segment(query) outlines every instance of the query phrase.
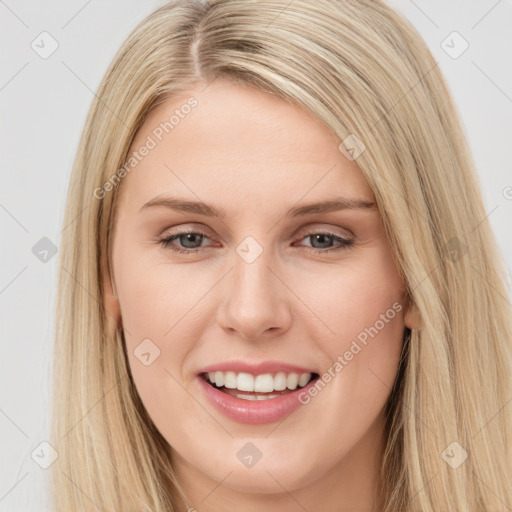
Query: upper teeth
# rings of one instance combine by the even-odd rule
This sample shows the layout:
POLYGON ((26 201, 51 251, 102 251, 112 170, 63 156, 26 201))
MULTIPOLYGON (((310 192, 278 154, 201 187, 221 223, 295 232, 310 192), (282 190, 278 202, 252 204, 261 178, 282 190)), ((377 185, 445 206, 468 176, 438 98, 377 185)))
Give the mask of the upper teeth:
POLYGON ((302 387, 306 385, 310 380, 312 375, 311 373, 291 373, 287 374, 280 372, 274 375, 269 373, 255 376, 248 373, 238 373, 231 371, 216 371, 214 372, 208 372, 207 376, 209 381, 219 387, 224 387, 232 389, 237 389, 241 391, 268 393, 274 391, 281 391, 286 389, 295 390, 297 386, 302 387))

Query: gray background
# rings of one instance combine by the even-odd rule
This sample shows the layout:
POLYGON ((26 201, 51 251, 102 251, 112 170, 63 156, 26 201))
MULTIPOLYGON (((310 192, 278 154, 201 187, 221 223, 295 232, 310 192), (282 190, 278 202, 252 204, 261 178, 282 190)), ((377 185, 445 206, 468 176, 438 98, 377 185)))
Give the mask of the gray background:
MULTIPOLYGON (((0 78, 2 130, 1 145, 3 181, 0 191, 0 221, 3 233, 1 254, 0 297, 1 310, 0 405, 0 511, 50 510, 43 505, 48 472, 33 460, 48 460, 50 453, 45 445, 40 446, 48 437, 55 294, 58 257, 39 260, 32 249, 44 236, 58 246, 62 227, 64 202, 72 163, 88 108, 103 74, 118 47, 140 20, 164 2, 160 1, 113 0, 35 1, 0 0, 1 73, 0 78), (50 48, 50 40, 39 35, 46 30, 58 44, 57 51, 44 59, 31 47, 33 40, 41 52, 50 48)), ((477 165, 487 211, 510 275, 512 259, 512 173, 511 169, 512 85, 511 53, 512 45, 512 0, 433 1, 391 0, 390 4, 405 14, 422 34, 443 71, 454 94, 477 165), (470 46, 456 59, 464 43, 454 32, 458 32, 470 46)))

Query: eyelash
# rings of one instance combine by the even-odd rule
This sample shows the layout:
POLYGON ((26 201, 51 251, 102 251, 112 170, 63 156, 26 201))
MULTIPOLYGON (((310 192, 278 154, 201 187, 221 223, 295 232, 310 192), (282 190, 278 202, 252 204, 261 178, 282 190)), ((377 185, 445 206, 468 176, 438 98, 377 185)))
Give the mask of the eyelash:
MULTIPOLYGON (((193 234, 200 235, 207 238, 209 237, 204 232, 197 230, 184 230, 172 234, 158 241, 165 249, 169 249, 176 253, 187 254, 197 253, 201 248, 191 249, 181 249, 177 247, 173 247, 171 244, 172 241, 178 238, 182 235, 193 234)), ((340 236, 330 232, 320 231, 313 231, 302 237, 302 239, 317 235, 326 235, 333 238, 337 242, 341 244, 341 246, 327 249, 322 249, 310 248, 314 253, 323 254, 348 249, 353 247, 354 241, 340 236)))

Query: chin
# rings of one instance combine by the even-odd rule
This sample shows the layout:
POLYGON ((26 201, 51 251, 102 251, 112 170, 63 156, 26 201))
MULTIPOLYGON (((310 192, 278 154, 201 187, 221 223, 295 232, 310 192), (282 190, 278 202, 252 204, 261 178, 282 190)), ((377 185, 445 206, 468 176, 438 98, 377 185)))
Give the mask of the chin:
POLYGON ((319 468, 305 467, 303 463, 299 463, 283 454, 275 457, 277 460, 268 459, 264 462, 264 456, 251 467, 245 467, 236 458, 234 464, 227 464, 224 458, 224 464, 219 465, 212 471, 211 467, 206 470, 212 479, 218 482, 222 481, 222 485, 237 491, 247 493, 270 494, 283 493, 283 488, 290 492, 302 488, 319 478, 319 468))

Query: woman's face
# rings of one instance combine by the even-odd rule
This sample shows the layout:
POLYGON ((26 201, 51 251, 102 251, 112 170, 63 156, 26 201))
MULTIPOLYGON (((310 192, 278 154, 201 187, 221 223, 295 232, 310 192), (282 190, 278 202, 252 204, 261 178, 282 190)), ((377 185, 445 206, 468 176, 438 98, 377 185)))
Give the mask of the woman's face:
POLYGON ((143 403, 157 428, 169 443, 177 472, 185 476, 235 490, 272 493, 301 489, 317 482, 368 476, 368 463, 374 468, 382 446, 385 404, 396 376, 405 325, 412 326, 404 288, 394 264, 374 196, 357 165, 338 149, 339 140, 319 121, 305 111, 255 89, 221 80, 158 106, 140 128, 129 152, 138 151, 137 163, 121 182, 113 245, 113 277, 132 375, 143 403), (338 209, 309 205, 337 200, 362 203, 338 209), (302 373, 320 377, 291 392, 302 373), (208 370, 219 385, 227 384, 217 390, 203 378, 208 370), (246 392, 255 384, 259 392, 246 392))

